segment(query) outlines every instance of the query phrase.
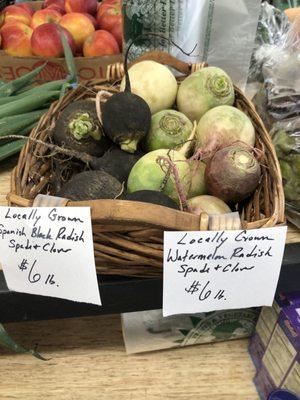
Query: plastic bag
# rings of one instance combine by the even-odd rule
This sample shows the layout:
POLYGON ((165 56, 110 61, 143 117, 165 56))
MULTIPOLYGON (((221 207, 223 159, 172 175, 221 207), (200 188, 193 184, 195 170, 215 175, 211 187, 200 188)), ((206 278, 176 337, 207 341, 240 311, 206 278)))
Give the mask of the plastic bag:
POLYGON ((286 211, 288 219, 300 229, 300 117, 296 117, 288 120, 287 119, 274 124, 273 128, 271 131, 273 142, 275 146, 281 169, 286 203, 286 211))
POLYGON ((255 82, 263 82, 262 68, 264 63, 271 58, 276 56, 279 51, 281 54, 281 49, 286 37, 286 35, 290 28, 290 24, 287 17, 283 12, 272 6, 265 1, 262 4, 257 28, 254 51, 252 56, 248 79, 248 83, 255 82))
MULTIPOLYGON (((254 102, 258 111, 265 123, 266 127, 270 130, 277 153, 281 168, 286 199, 286 214, 288 219, 300 228, 300 34, 300 17, 295 21, 276 43, 263 45, 256 50, 255 58, 260 64, 263 81, 260 89, 254 98, 254 102), (263 53, 262 59, 258 56, 263 53)), ((277 14, 277 10, 267 7, 273 15, 277 14)))
POLYGON ((273 0, 273 2, 272 2, 275 7, 281 9, 285 9, 299 7, 300 5, 300 0, 273 0))
POLYGON ((172 40, 187 52, 191 51, 196 46, 195 50, 190 57, 183 54, 166 40, 156 37, 149 37, 138 40, 131 49, 130 60, 147 51, 155 49, 166 51, 179 58, 188 62, 206 61, 210 64, 224 69, 239 87, 244 88, 246 83, 260 9, 261 0, 237 0, 233 2, 225 0, 123 0, 125 48, 130 44, 132 40, 144 33, 151 32, 158 33, 172 40))

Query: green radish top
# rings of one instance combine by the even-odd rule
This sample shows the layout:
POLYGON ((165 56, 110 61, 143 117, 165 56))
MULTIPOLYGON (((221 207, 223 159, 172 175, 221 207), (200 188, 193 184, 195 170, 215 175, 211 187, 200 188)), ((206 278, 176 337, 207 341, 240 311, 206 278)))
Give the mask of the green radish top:
POLYGON ((99 125, 95 125, 93 117, 92 119, 89 113, 79 113, 74 116, 74 117, 69 123, 68 127, 69 127, 70 132, 77 140, 81 140, 86 137, 90 136, 96 140, 100 140, 102 136, 102 133, 100 128, 99 125))

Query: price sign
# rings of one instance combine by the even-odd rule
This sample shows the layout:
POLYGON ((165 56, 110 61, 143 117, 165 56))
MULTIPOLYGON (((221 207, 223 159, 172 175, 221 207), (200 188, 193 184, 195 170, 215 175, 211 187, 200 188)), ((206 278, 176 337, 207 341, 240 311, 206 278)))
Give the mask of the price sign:
POLYGON ((3 268, 7 284, 9 289, 20 292, 67 299, 75 301, 101 305, 95 266, 90 210, 88 207, 77 208, 69 207, 36 207, 28 208, 0 207, 0 262, 3 268))
POLYGON ((227 309, 245 308, 264 305, 268 306, 272 305, 280 272, 285 244, 287 227, 282 227, 271 228, 243 231, 165 232, 164 237, 164 271, 163 294, 163 315, 185 314, 227 309))

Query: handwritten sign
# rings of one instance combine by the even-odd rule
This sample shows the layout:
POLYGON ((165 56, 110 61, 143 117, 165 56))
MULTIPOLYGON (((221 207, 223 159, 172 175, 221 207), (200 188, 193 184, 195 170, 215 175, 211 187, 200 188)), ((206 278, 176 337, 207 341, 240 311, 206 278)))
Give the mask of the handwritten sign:
POLYGON ((7 284, 9 289, 20 292, 67 299, 75 301, 101 305, 95 267, 90 209, 86 207, 79 208, 65 207, 48 208, 50 207, 30 208, 0 207, 0 262, 3 268, 7 284))
POLYGON ((286 237, 286 227, 278 227, 245 231, 166 232, 164 236, 164 272, 163 295, 163 316, 213 311, 225 309, 245 308, 264 305, 268 306, 272 304, 280 272, 286 237))

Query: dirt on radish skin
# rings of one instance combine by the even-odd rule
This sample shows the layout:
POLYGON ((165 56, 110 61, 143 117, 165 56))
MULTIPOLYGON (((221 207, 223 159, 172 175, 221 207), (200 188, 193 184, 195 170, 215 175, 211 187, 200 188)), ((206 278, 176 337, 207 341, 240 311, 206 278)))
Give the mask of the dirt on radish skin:
POLYGON ((229 203, 236 203, 241 201, 250 196, 255 190, 259 183, 261 175, 261 169, 259 164, 255 157, 245 148, 233 145, 222 149, 216 152, 207 165, 205 173, 205 181, 209 193, 229 203))
POLYGON ((150 152, 137 161, 130 173, 127 184, 128 193, 131 193, 142 190, 151 190, 158 191, 162 190, 166 195, 170 197, 175 201, 179 203, 178 186, 175 182, 174 176, 171 172, 168 176, 169 165, 165 160, 171 160, 177 170, 181 188, 184 196, 187 196, 190 188, 191 180, 191 173, 189 164, 184 156, 177 151, 173 150, 161 149, 150 152))

